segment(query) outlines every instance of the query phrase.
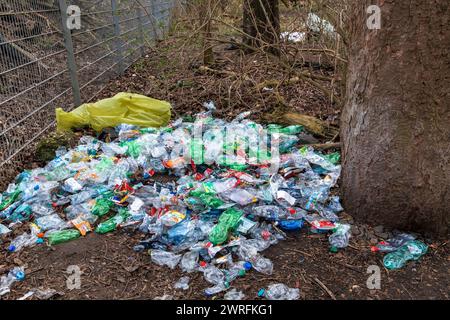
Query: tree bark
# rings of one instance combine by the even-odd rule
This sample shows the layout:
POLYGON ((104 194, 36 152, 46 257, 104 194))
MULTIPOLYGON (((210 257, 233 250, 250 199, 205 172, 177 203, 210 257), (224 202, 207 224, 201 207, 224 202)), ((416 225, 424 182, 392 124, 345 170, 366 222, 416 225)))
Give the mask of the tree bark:
POLYGON ((398 229, 422 232, 436 236, 448 236, 450 211, 450 105, 450 62, 449 55, 450 33, 450 4, 448 0, 401 0, 381 1, 381 30, 369 30, 365 23, 369 15, 366 10, 372 1, 352 0, 349 24, 350 40, 346 101, 341 118, 341 134, 343 145, 342 194, 345 210, 357 219, 398 229))
MULTIPOLYGON (((243 40, 244 44, 251 47, 258 48, 263 48, 269 52, 278 55, 279 51, 280 20, 279 15, 279 7, 278 0, 244 0, 243 7, 243 30, 246 35, 243 40)), ((247 47, 246 52, 251 52, 252 50, 247 47)))
POLYGON ((210 40, 211 36, 211 29, 212 7, 212 0, 201 0, 198 15, 199 13, 199 20, 201 25, 202 35, 203 62, 204 65, 210 65, 214 63, 214 55, 213 48, 212 44, 210 40))

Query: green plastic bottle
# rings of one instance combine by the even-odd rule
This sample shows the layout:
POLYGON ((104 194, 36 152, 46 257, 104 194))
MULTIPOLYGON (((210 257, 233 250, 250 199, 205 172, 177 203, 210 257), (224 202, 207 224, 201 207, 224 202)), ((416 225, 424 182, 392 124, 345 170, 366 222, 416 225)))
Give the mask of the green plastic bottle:
POLYGON ((105 197, 99 197, 101 198, 97 198, 95 203, 93 207, 92 208, 91 213, 96 216, 101 217, 107 214, 110 210, 114 204, 114 202, 109 199, 105 197))
POLYGON ((229 233, 233 230, 239 225, 241 216, 243 215, 243 212, 234 208, 230 208, 223 212, 219 219, 218 224, 214 226, 214 227, 209 235, 209 241, 216 245, 224 243, 228 238, 229 233))
POLYGON ((397 250, 393 252, 386 254, 383 260, 384 266, 388 269, 400 269, 405 265, 407 261, 413 260, 417 260, 423 256, 428 251, 428 246, 422 242, 417 240, 412 240, 402 246, 397 250))
POLYGON ((99 234, 102 234, 110 232, 116 230, 117 226, 121 223, 122 223, 128 218, 129 214, 127 209, 123 208, 121 208, 117 214, 111 218, 99 224, 96 229, 95 232, 99 234))
POLYGON ((269 133, 279 133, 289 135, 295 135, 300 133, 303 131, 304 127, 300 125, 294 125, 283 128, 282 126, 274 124, 269 124, 267 128, 269 133))
POLYGON ((126 142, 124 145, 128 147, 127 152, 126 150, 126 155, 136 159, 137 158, 138 158, 141 153, 141 145, 138 140, 131 140, 133 141, 126 142))
POLYGON ((3 200, 0 205, 0 211, 4 210, 5 209, 11 205, 13 203, 14 203, 21 193, 22 192, 18 189, 15 190, 15 191, 11 193, 6 195, 6 196, 3 200))
POLYGON ((213 208, 217 208, 224 204, 224 202, 216 196, 216 193, 212 192, 205 192, 201 190, 194 190, 189 193, 189 196, 197 198, 201 200, 202 204, 206 205, 208 207, 213 208))
POLYGON ((58 231, 51 233, 48 237, 48 242, 50 245, 54 245, 70 241, 80 237, 80 232, 76 229, 67 229, 65 230, 58 231))
POLYGON ((150 133, 155 133, 159 130, 155 128, 143 128, 138 131, 141 131, 139 132, 143 134, 150 133))
POLYGON ((340 161, 340 157, 341 157, 339 153, 337 152, 329 154, 326 155, 323 155, 323 159, 324 158, 331 162, 332 164, 337 165, 340 161))
POLYGON ((204 162, 204 153, 203 144, 201 139, 192 139, 190 143, 190 154, 192 161, 196 164, 203 164, 204 162))

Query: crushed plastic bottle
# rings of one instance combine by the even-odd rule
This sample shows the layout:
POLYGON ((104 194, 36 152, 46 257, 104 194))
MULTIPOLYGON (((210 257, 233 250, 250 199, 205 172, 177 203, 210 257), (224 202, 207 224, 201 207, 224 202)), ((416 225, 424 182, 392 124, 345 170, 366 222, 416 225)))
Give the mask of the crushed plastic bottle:
POLYGON ((238 289, 233 288, 233 289, 229 291, 224 295, 224 299, 227 300, 242 300, 246 297, 245 296, 242 292, 237 290, 238 289))
POLYGON ((334 229, 334 233, 329 237, 329 241, 332 247, 339 248, 339 249, 348 247, 350 235, 350 230, 351 226, 347 224, 344 224, 336 223, 336 228, 334 229))
POLYGON ((155 263, 162 266, 165 265, 172 269, 174 269, 178 264, 181 259, 181 257, 183 256, 174 254, 174 253, 161 250, 151 250, 150 257, 151 255, 151 260, 155 263))
POLYGON ((190 278, 187 276, 183 276, 185 277, 181 277, 174 285, 175 290, 176 289, 180 289, 185 290, 189 289, 189 284, 190 278))
POLYGON ((66 230, 56 231, 46 234, 46 236, 50 245, 54 245, 62 243, 71 241, 79 237, 80 237, 81 233, 76 229, 68 229, 66 230))
POLYGON ((0 224, 0 236, 6 235, 12 232, 11 231, 8 227, 7 227, 2 224, 0 224))
POLYGON ((298 288, 290 288, 288 287, 284 284, 279 283, 277 284, 273 284, 269 285, 267 289, 262 289, 258 292, 258 296, 263 297, 264 297, 269 300, 297 300, 299 299, 300 291, 298 288))
POLYGON ((14 268, 10 270, 6 276, 2 276, 0 280, 0 296, 1 296, 10 292, 10 289, 13 283, 17 281, 23 281, 25 278, 25 272, 23 267, 14 267, 14 268))
POLYGON ((424 255, 425 255, 428 249, 428 246, 422 242, 417 240, 411 240, 405 244, 400 247, 396 250, 385 255, 383 261, 384 266, 388 269, 399 269, 403 267, 408 261, 413 260, 418 260, 424 255))
POLYGON ((375 246, 374 245, 371 249, 372 252, 392 252, 398 250, 399 248, 407 243, 416 239, 415 236, 408 234, 404 233, 400 233, 393 238, 381 242, 375 246))
POLYGON ((39 239, 36 234, 32 233, 34 232, 28 233, 26 232, 18 236, 13 240, 11 242, 8 248, 8 251, 13 252, 17 252, 21 250, 25 247, 33 246, 34 245, 38 243, 39 239))
POLYGON ((0 197, 0 220, 18 224, 35 223, 37 227, 11 242, 14 251, 47 240, 50 245, 71 241, 92 231, 102 234, 119 229, 126 233, 141 232, 146 238, 132 244, 135 252, 148 252, 152 262, 174 269, 177 265, 185 273, 200 272, 212 286, 204 291, 206 295, 213 295, 228 290, 234 281, 250 272, 273 273, 273 263, 261 253, 286 238, 284 231, 299 231, 307 221, 313 232, 328 233, 335 231, 329 240, 345 243, 347 234, 340 229, 338 213, 342 211, 338 197, 330 196, 339 176, 338 154, 326 156, 307 147, 297 150, 298 135, 305 130, 300 126, 261 125, 247 118, 251 112, 244 112, 230 121, 214 118, 215 106, 212 102, 205 104, 206 111, 193 116, 197 124, 180 118, 165 127, 146 128, 125 124, 118 125, 106 140, 101 133, 99 137, 82 136, 76 148, 59 148, 56 157, 44 167, 25 171, 19 174, 0 197), (278 143, 279 162, 277 167, 278 156, 270 149, 278 143))

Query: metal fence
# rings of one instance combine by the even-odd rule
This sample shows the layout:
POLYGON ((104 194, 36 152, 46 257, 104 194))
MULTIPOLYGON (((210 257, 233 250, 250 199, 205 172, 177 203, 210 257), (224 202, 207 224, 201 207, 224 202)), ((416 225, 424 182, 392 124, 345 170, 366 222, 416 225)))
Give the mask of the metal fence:
POLYGON ((154 39, 164 37, 170 24, 172 10, 180 4, 174 0, 3 0, 0 4, 0 167, 1 177, 0 186, 4 186, 23 166, 40 137, 55 126, 55 107, 61 107, 67 111, 82 103, 94 100, 106 87, 109 79, 120 74, 144 54, 146 46, 150 45, 154 39), (80 10, 80 29, 74 29, 67 22, 68 17, 76 22, 77 15, 72 15, 71 5, 79 6, 80 10))

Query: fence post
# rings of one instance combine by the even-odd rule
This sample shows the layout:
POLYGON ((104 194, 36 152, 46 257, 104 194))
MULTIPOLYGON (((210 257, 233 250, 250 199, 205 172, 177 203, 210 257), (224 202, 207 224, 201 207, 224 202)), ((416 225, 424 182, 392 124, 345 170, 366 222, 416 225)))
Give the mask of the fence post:
POLYGON ((144 39, 143 23, 143 19, 142 8, 138 7, 136 8, 136 12, 138 19, 139 38, 139 41, 141 46, 140 48, 141 56, 143 56, 145 52, 144 47, 144 43, 145 37, 144 39))
POLYGON ((114 55, 115 59, 115 63, 117 63, 117 73, 122 74, 124 70, 123 65, 123 50, 120 37, 120 25, 119 16, 117 8, 117 1, 115 0, 111 0, 112 15, 113 19, 114 31, 114 47, 115 53, 114 55))
POLYGON ((66 0, 59 0, 60 13, 61 13, 62 28, 64 39, 65 46, 67 53, 67 63, 72 89, 75 107, 81 106, 81 97, 79 84, 77 74, 77 70, 75 58, 72 38, 71 31, 67 25, 68 19, 67 7, 66 0))
POLYGON ((151 0, 151 13, 152 17, 153 33, 153 37, 155 40, 159 40, 160 38, 160 18, 159 20, 160 12, 160 7, 158 2, 160 2, 157 0, 151 0))

